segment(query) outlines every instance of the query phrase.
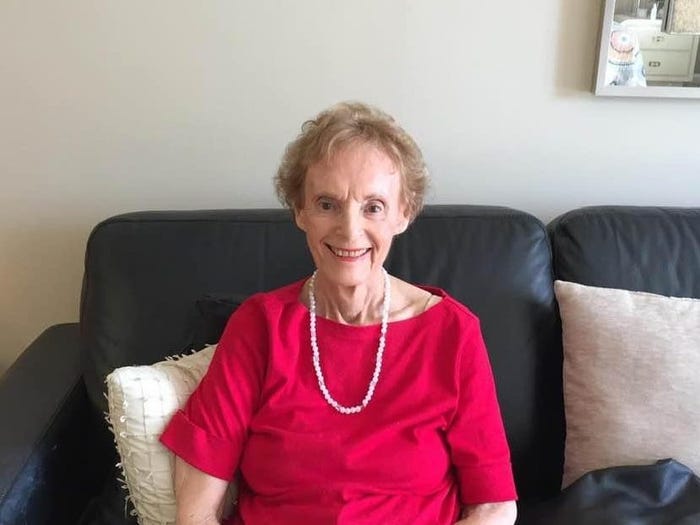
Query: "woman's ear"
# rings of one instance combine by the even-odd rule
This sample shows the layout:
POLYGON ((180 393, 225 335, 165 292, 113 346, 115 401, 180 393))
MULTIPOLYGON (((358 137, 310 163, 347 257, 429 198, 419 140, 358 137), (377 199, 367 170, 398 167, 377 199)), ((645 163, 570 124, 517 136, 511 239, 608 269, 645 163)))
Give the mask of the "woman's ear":
POLYGON ((397 222, 396 230, 395 235, 401 234, 401 233, 405 232, 409 225, 411 221, 408 211, 406 206, 404 206, 399 215, 399 218, 397 222))
POLYGON ((296 225, 303 231, 306 232, 306 227, 305 216, 303 208, 299 208, 295 206, 293 210, 294 217, 296 225))

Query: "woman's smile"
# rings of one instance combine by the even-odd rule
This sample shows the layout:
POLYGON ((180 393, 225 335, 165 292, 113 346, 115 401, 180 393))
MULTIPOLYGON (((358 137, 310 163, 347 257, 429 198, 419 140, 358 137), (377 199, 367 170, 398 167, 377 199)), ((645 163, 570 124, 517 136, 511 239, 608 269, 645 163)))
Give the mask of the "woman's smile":
POLYGON ((333 253, 337 257, 342 260, 346 260, 350 262, 358 260, 362 257, 366 255, 370 252, 371 248, 340 248, 336 247, 326 244, 326 245, 333 253))

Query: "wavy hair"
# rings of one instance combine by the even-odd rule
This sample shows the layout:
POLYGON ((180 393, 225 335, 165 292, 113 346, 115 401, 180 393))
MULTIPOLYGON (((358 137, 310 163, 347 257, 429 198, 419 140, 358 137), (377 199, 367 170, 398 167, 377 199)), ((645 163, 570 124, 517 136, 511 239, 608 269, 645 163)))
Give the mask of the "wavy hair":
POLYGON ((294 211, 303 208, 303 192, 306 174, 309 167, 318 162, 331 160, 335 152, 356 144, 369 144, 378 148, 390 158, 401 175, 402 196, 411 222, 419 214, 422 208, 428 183, 428 172, 421 151, 413 139, 391 116, 377 108, 360 102, 341 102, 321 112, 314 119, 306 121, 301 128, 301 133, 287 146, 274 180, 277 195, 281 203, 294 211))

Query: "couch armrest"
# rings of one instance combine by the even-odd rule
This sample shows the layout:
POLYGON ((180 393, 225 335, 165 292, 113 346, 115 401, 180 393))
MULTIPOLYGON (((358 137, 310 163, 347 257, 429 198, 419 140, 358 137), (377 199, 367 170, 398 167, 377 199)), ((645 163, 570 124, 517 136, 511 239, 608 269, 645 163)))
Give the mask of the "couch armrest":
POLYGON ((75 523, 88 501, 105 477, 111 457, 100 450, 99 430, 102 425, 98 415, 91 409, 81 374, 78 324, 63 324, 50 327, 35 340, 0 379, 0 524, 29 523, 75 523))

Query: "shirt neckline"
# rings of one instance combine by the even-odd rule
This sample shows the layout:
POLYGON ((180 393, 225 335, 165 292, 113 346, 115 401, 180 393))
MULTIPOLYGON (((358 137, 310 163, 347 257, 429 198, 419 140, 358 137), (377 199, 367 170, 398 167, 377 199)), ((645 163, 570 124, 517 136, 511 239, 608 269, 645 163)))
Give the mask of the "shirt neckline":
MULTIPOLYGON (((414 285, 435 295, 441 297, 441 301, 415 316, 404 319, 389 322, 388 327, 398 328, 396 327, 408 326, 415 323, 422 323, 430 321, 434 315, 438 314, 444 307, 445 303, 449 300, 449 296, 442 288, 431 286, 418 284, 414 285)), ((377 323, 365 325, 353 325, 343 323, 317 315, 317 323, 338 331, 352 331, 356 333, 360 331, 368 331, 375 332, 381 327, 381 323, 377 323)), ((299 298, 303 286, 309 278, 304 278, 293 284, 290 288, 292 299, 296 307, 301 309, 306 315, 310 315, 309 309, 299 298)))

